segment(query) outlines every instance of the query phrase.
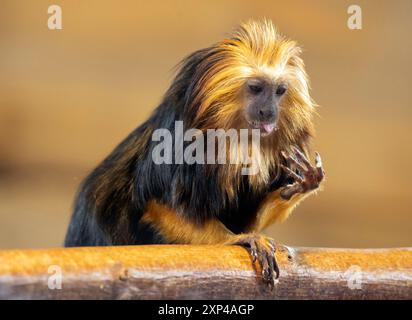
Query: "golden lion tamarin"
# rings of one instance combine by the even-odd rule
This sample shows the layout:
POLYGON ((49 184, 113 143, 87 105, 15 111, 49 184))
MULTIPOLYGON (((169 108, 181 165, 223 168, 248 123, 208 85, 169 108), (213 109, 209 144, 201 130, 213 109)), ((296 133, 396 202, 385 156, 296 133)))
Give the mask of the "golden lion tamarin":
MULTIPOLYGON (((141 244, 237 244, 249 248, 254 261, 259 260, 264 281, 272 283, 279 273, 275 257, 276 246, 272 240, 258 233, 273 222, 285 220, 295 206, 318 187, 324 176, 320 158, 316 153, 316 164, 312 165, 308 160, 310 139, 313 135, 312 117, 315 106, 310 96, 307 77, 298 46, 278 33, 272 23, 267 20, 243 24, 232 36, 209 47, 195 52, 182 61, 179 71, 161 103, 148 120, 132 132, 84 181, 77 196, 74 211, 65 241, 66 246, 128 245, 141 244), (153 133, 160 127, 174 132, 176 121, 182 121, 185 129, 196 128, 202 132, 212 129, 258 130, 260 134, 259 151, 252 154, 253 162, 258 164, 258 173, 251 175, 242 175, 241 164, 206 163, 154 163, 152 154, 158 142, 153 140, 153 133)), ((170 147, 175 148, 179 142, 175 137, 170 147)))

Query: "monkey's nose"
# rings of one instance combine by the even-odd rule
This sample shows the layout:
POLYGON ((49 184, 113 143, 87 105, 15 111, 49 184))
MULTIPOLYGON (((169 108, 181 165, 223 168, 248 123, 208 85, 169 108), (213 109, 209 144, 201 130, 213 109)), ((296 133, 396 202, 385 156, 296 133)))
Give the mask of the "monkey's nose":
POLYGON ((275 121, 277 117, 277 113, 275 108, 261 108, 259 111, 259 120, 263 122, 268 122, 270 123, 275 121))

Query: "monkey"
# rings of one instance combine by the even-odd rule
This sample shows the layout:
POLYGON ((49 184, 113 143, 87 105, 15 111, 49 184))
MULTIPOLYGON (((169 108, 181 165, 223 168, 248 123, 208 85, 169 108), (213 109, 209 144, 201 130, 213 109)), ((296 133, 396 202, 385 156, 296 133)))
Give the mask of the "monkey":
MULTIPOLYGON (((275 252, 279 247, 273 239, 260 234, 266 227, 276 222, 284 221, 302 200, 319 190, 325 175, 320 155, 316 153, 314 166, 310 160, 310 148, 314 135, 313 116, 317 107, 310 95, 309 81, 298 44, 279 33, 271 20, 250 20, 240 25, 230 36, 206 48, 198 50, 183 59, 170 86, 159 105, 149 118, 128 135, 83 181, 77 194, 71 219, 65 239, 65 246, 102 246, 160 244, 196 244, 239 245, 249 250, 253 263, 259 263, 263 281, 272 285, 280 275, 275 252), (186 163, 154 164, 152 153, 158 142, 153 140, 153 134, 157 128, 165 128, 173 132, 176 121, 182 121, 185 129, 196 128, 204 132, 209 129, 239 129, 257 130, 260 134, 259 150, 252 156, 259 169, 255 175, 242 175, 241 164, 190 164, 186 163)), ((171 142, 174 149, 179 141, 171 142)))

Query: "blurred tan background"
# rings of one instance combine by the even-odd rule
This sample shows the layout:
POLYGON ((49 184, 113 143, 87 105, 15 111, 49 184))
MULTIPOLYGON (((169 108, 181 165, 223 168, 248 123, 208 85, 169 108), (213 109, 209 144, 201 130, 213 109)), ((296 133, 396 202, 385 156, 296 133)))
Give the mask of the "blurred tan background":
POLYGON ((284 225, 271 227, 267 232, 280 241, 293 245, 312 246, 368 247, 412 246, 411 187, 412 175, 410 166, 412 162, 411 128, 412 114, 411 96, 412 60, 412 1, 341 1, 337 0, 239 1, 106 1, 96 0, 44 1, 2 0, 0 7, 0 248, 60 246, 63 241, 75 192, 82 178, 122 139, 147 116, 159 102, 173 75, 172 68, 187 54, 221 39, 242 21, 252 18, 266 17, 272 19, 283 33, 298 41, 304 47, 304 57, 311 80, 314 99, 320 104, 315 145, 323 156, 327 172, 327 180, 323 192, 302 204, 284 225), (363 12, 363 31, 352 31, 347 28, 347 7, 353 3, 361 5, 363 12), (47 28, 47 7, 52 4, 60 4, 63 11, 63 30, 51 31, 47 28))

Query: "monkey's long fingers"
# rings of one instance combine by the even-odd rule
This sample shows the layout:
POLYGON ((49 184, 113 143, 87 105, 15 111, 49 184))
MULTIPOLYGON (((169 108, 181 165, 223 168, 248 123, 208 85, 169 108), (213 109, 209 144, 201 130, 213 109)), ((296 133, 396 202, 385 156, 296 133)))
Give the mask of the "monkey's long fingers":
POLYGON ((250 251, 252 258, 253 263, 255 263, 258 257, 258 253, 257 248, 255 241, 251 241, 250 244, 250 251))
POLYGON ((250 238, 243 238, 245 239, 241 239, 235 243, 235 244, 243 246, 248 247, 249 250, 252 258, 253 263, 255 263, 258 257, 259 253, 256 242, 254 239, 250 238))
POLYGON ((293 164, 302 172, 306 172, 307 170, 308 169, 304 166, 295 158, 291 155, 287 154, 283 151, 281 153, 283 157, 284 157, 288 164, 288 165, 293 164))
POLYGON ((276 254, 277 247, 274 241, 274 240, 271 239, 269 242, 271 246, 273 251, 272 252, 271 267, 274 273, 275 273, 274 282, 279 278, 279 276, 280 272, 279 267, 277 262, 275 252, 276 254))
POLYGON ((282 169, 286 172, 287 176, 292 177, 295 181, 299 182, 303 182, 303 178, 288 167, 287 167, 283 165, 281 165, 282 169))
POLYGON ((269 270, 269 276, 267 279, 268 285, 272 291, 277 280, 277 275, 275 271, 275 259, 271 252, 266 252, 266 258, 268 262, 269 266, 268 272, 269 270))
POLYGON ((262 271, 262 276, 263 280, 267 283, 270 283, 273 276, 272 274, 272 270, 270 264, 270 258, 267 253, 263 248, 261 248, 258 246, 259 263, 262 271))
POLYGON ((298 160, 302 161, 306 167, 308 171, 312 166, 312 165, 304 153, 297 148, 296 146, 292 146, 292 148, 295 153, 295 155, 298 159, 298 160))

